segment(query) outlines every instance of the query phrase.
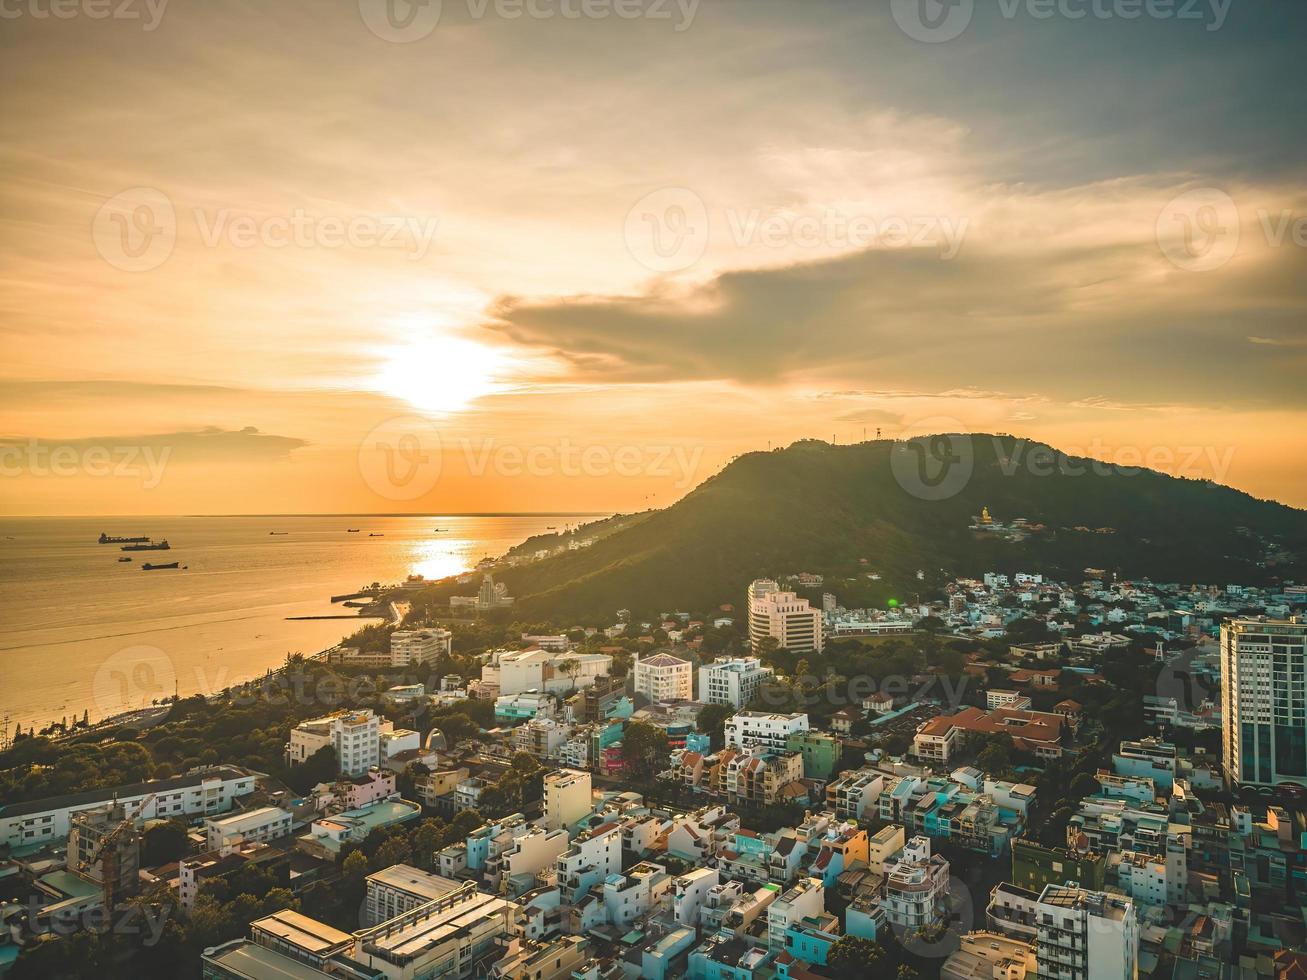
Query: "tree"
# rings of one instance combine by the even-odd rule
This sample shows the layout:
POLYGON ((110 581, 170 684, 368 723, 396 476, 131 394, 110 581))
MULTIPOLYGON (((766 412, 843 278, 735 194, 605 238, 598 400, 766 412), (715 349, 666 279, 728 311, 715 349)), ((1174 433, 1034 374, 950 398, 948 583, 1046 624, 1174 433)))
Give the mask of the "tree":
POLYGON ((622 746, 623 760, 628 770, 634 775, 647 778, 666 766, 668 754, 668 742, 665 730, 644 722, 634 722, 627 725, 623 733, 622 746))
POLYGON ((827 965, 832 975, 870 976, 882 962, 886 954, 884 948, 876 942, 858 936, 842 936, 830 949, 827 958, 827 965))
POLYGON ((919 980, 920 974, 912 967, 906 964, 900 964, 897 973, 897 980, 919 980))
POLYGON ((406 836, 401 832, 389 838, 383 843, 370 863, 373 870, 378 871, 396 864, 408 864, 412 857, 412 849, 406 836))
POLYGON ((292 767, 286 774, 285 781, 299 793, 304 794, 320 783, 333 781, 339 773, 339 766, 335 749, 332 745, 325 745, 311 755, 303 762, 292 767))
POLYGON ((724 722, 735 713, 735 708, 729 704, 707 704, 698 715, 697 726, 699 731, 712 737, 712 748, 721 748, 724 744, 724 722))
POLYGON ((152 825, 144 831, 141 853, 141 866, 152 867, 180 860, 189 850, 188 830, 184 822, 172 818, 166 822, 152 825))
POLYGON ((1080 772, 1071 782, 1069 795, 1071 799, 1079 801, 1085 797, 1097 794, 1100 788, 1100 784, 1093 774, 1086 772, 1080 772))
POLYGON ((566 658, 558 663, 558 669, 569 678, 573 692, 576 688, 576 677, 580 669, 580 664, 578 660, 574 658, 566 658))

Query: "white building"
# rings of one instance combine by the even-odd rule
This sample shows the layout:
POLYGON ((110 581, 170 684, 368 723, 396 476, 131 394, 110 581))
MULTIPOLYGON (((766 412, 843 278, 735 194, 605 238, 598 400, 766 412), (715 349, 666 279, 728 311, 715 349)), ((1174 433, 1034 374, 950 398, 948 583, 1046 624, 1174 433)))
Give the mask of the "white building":
POLYGON ((773 580, 757 580, 750 585, 748 593, 749 632, 752 651, 756 654, 766 638, 774 639, 779 646, 798 654, 819 653, 823 650, 822 612, 794 593, 781 591, 773 580))
MULTIPOLYGON (((382 723, 370 709, 358 710, 341 710, 320 718, 304 721, 291 730, 287 751, 287 762, 291 765, 302 763, 319 750, 329 745, 335 749, 339 770, 350 776, 360 775, 381 763, 379 740, 382 723)), ((387 732, 393 727, 389 722, 384 722, 387 732)))
POLYGON ((1135 980, 1138 976, 1139 927, 1133 901, 1129 898, 1067 886, 1049 885, 1044 888, 1035 907, 1037 931, 1036 947, 1039 976, 1057 977, 1066 980, 1135 980))
POLYGON ((821 879, 811 877, 800 880, 767 907, 768 946, 771 951, 779 951, 785 948, 787 929, 806 918, 818 916, 825 911, 824 888, 821 879))
POLYGON ((790 735, 809 731, 809 720, 806 713, 777 713, 753 711, 742 711, 727 719, 724 726, 725 746, 734 748, 763 747, 777 752, 784 751, 790 735))
POLYGON ((14 848, 60 840, 69 837, 71 815, 116 802, 126 808, 126 812, 139 820, 218 815, 231 810, 235 800, 254 791, 256 784, 255 776, 237 767, 219 766, 194 771, 182 776, 0 806, 0 842, 14 848))
POLYGON ((634 665, 634 693, 642 695, 652 702, 688 701, 693 699, 693 667, 691 663, 666 652, 658 652, 644 659, 637 659, 634 665))
POLYGON ((714 868, 698 867, 676 878, 674 882, 673 907, 674 918, 678 924, 691 927, 698 927, 702 909, 710 891, 720 884, 720 873, 714 868))
POLYGON ((536 887, 536 877, 555 865, 557 860, 570 846, 568 830, 562 829, 547 831, 539 827, 531 827, 525 832, 512 837, 500 853, 487 861, 487 881, 502 894, 517 895, 536 887))
POLYGON ((543 812, 543 827, 548 830, 569 828, 593 811, 591 776, 589 772, 563 769, 545 774, 543 782, 544 805, 543 812))
POLYGON ((291 814, 276 807, 264 807, 243 813, 220 818, 209 818, 205 820, 206 845, 209 850, 224 853, 243 843, 265 842, 289 835, 291 831, 291 814))
POLYGON ((419 869, 406 864, 397 864, 367 876, 364 926, 373 926, 443 897, 460 888, 461 883, 419 869))
POLYGON ((907 930, 913 930, 934 924, 943 908, 949 887, 949 863, 942 856, 932 855, 929 837, 917 836, 909 840, 897 860, 886 868, 885 896, 882 907, 886 917, 890 922, 907 930))
POLYGON ((622 867, 622 839, 621 825, 616 822, 608 822, 577 835, 568 850, 559 856, 555 866, 558 885, 569 902, 574 902, 597 884, 620 872, 622 867))
POLYGON ((1288 781, 1307 786, 1307 622, 1298 616, 1285 621, 1261 618, 1235 619, 1221 626, 1221 698, 1223 756, 1226 778, 1230 783, 1267 785, 1288 781))
POLYGON ((451 632, 444 629, 427 628, 419 630, 396 631, 391 634, 390 641, 391 667, 401 667, 434 664, 440 656, 450 654, 452 637, 451 632))
POLYGON ((500 650, 492 652, 490 662, 482 667, 481 685, 495 685, 500 695, 514 695, 529 691, 537 691, 561 694, 591 686, 598 676, 609 674, 613 658, 605 654, 587 654, 530 648, 523 650, 500 650))
POLYGON ((699 667, 699 700, 706 704, 728 704, 738 709, 746 706, 756 697, 762 684, 773 676, 771 668, 763 666, 758 658, 718 658, 712 663, 699 667))

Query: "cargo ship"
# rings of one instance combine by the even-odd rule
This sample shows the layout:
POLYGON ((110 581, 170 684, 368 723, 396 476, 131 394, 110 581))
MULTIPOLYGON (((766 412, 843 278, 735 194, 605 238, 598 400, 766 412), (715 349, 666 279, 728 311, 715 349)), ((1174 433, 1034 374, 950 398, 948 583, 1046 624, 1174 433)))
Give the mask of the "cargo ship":
POLYGON ((147 538, 146 543, 142 543, 126 545, 121 548, 122 551, 163 551, 170 550, 170 545, 166 539, 156 543, 147 538))
POLYGON ((151 541, 148 536, 112 536, 102 532, 99 537, 98 542, 101 544, 117 544, 140 543, 151 541))
POLYGON ((179 569, 179 562, 175 562, 160 564, 152 564, 147 562, 141 565, 141 570, 154 570, 179 569))
POLYGON ((121 556, 117 559, 119 563, 123 563, 132 562, 133 560, 130 556, 121 556))

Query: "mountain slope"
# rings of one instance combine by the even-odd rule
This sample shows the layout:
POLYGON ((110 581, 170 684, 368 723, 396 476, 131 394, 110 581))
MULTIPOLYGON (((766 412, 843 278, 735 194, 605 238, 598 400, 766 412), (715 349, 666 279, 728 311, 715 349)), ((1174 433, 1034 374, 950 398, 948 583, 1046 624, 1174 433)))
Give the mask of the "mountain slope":
POLYGON ((947 437, 966 465, 949 475, 938 492, 915 476, 916 452, 932 452, 934 444, 879 441, 841 447, 808 440, 778 451, 745 455, 670 508, 635 517, 588 548, 502 572, 523 613, 567 617, 603 616, 624 605, 644 614, 673 608, 705 610, 721 602, 740 602, 750 579, 802 571, 854 577, 874 568, 886 595, 908 594, 920 588, 916 570, 925 569, 928 583, 989 570, 1028 570, 1078 580, 1087 566, 1161 581, 1250 582, 1295 575, 1307 547, 1307 513, 1204 481, 1178 479, 1147 470, 1130 470, 1058 454, 1050 447, 1007 436, 971 435, 947 437), (986 505, 998 522, 1022 517, 1046 529, 1016 543, 968 527, 986 505))

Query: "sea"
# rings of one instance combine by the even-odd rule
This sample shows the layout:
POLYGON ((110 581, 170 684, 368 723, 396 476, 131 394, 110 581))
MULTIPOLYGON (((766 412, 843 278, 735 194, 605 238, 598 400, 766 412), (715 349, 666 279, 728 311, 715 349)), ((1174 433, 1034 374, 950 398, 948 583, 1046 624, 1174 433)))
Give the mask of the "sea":
POLYGON ((531 536, 608 515, 549 514, 477 516, 188 516, 99 518, 0 518, 0 718, 8 732, 86 717, 92 722, 177 694, 210 694, 283 664, 289 652, 311 654, 329 648, 364 625, 382 620, 359 618, 329 597, 359 590, 372 583, 395 584, 414 574, 435 579, 470 571, 483 558, 496 557, 531 536), (122 552, 119 545, 97 543, 101 533, 169 540, 169 551, 122 552), (185 569, 143 571, 142 564, 175 562, 185 569), (288 617, 335 615, 348 619, 295 620, 288 617))

